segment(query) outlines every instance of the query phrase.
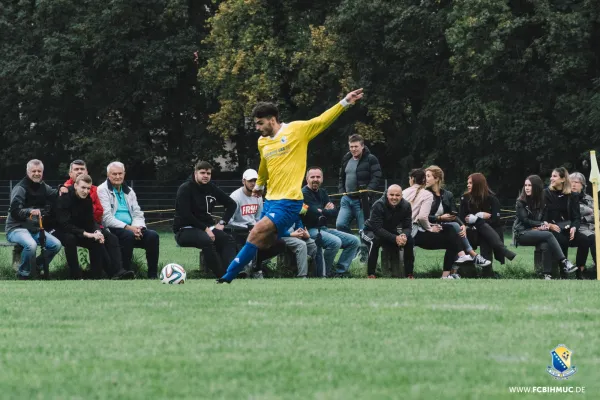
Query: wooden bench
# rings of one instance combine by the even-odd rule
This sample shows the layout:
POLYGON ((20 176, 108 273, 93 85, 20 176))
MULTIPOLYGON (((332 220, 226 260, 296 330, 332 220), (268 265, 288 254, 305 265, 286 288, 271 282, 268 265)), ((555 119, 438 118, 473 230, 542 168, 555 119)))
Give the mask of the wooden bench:
POLYGON ((1 242, 0 243, 0 247, 12 247, 12 265, 14 270, 17 271, 20 263, 21 257, 22 247, 8 242, 3 241, 1 242))
POLYGON ((398 254, 393 254, 396 252, 383 246, 380 254, 381 276, 388 278, 406 278, 406 274, 404 262, 404 249, 397 250, 398 254))

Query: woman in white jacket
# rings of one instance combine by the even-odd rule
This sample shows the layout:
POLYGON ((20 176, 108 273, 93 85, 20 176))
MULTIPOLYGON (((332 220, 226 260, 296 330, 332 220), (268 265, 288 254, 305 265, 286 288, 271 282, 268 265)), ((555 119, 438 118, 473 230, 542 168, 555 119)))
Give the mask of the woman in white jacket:
POLYGON ((433 201, 433 196, 431 192, 425 189, 426 183, 426 174, 424 169, 414 169, 410 172, 409 179, 410 186, 403 191, 403 197, 411 204, 413 225, 412 236, 415 241, 415 246, 430 250, 439 249, 446 249, 444 258, 442 279, 460 279, 455 262, 457 258, 457 254, 462 250, 462 244, 458 236, 454 230, 449 228, 444 230, 441 225, 429 223, 429 217, 433 201))

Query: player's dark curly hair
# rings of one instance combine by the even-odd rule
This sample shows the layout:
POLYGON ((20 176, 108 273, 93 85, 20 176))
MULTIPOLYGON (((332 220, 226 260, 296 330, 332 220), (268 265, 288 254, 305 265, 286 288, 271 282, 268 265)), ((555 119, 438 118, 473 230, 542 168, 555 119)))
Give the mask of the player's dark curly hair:
POLYGON ((274 117, 278 123, 280 122, 279 115, 279 111, 276 105, 272 103, 268 102, 259 102, 252 111, 251 118, 267 118, 274 117))

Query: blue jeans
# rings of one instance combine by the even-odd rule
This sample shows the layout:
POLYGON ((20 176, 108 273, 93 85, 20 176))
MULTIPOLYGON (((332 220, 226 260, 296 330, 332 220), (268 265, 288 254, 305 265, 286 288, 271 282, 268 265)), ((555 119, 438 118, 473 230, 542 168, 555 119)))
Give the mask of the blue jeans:
MULTIPOLYGON (((360 245, 360 240, 356 236, 333 229, 325 228, 321 228, 322 243, 324 251, 323 257, 327 274, 330 274, 333 269, 333 265, 335 257, 339 250, 342 249, 342 253, 339 257, 335 273, 342 274, 347 272, 352 261, 356 255, 360 245)), ((318 234, 318 228, 310 228, 308 231, 311 238, 316 239, 318 234)))
POLYGON ((353 199, 346 195, 341 198, 340 207, 336 222, 336 229, 343 232, 351 232, 350 228, 350 224, 354 218, 356 218, 359 231, 364 229, 364 215, 362 210, 361 205, 360 199, 353 199))
MULTIPOLYGON (((466 237, 460 237, 464 249, 466 253, 470 253, 473 249, 466 235, 464 236, 466 237)), ((456 222, 443 222, 442 225, 444 227, 449 226, 453 228, 457 234, 460 232, 460 226, 461 225, 456 222)))
MULTIPOLYGON (((17 228, 7 233, 7 240, 8 242, 17 244, 23 247, 21 258, 21 262, 17 273, 22 276, 29 276, 36 267, 41 270, 41 260, 36 261, 36 254, 37 246, 39 243, 39 232, 35 234, 31 234, 27 229, 21 228, 17 228)), ((60 241, 48 232, 46 232, 46 245, 45 258, 48 266, 56 254, 61 250, 62 246, 60 241)))

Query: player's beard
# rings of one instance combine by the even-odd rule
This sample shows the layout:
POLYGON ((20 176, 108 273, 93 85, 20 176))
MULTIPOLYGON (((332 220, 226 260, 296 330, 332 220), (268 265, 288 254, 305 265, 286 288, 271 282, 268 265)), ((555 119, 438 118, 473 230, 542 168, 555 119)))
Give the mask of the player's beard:
POLYGON ((261 136, 266 137, 272 137, 273 135, 274 130, 272 125, 270 122, 269 124, 264 126, 262 131, 261 132, 261 136))

